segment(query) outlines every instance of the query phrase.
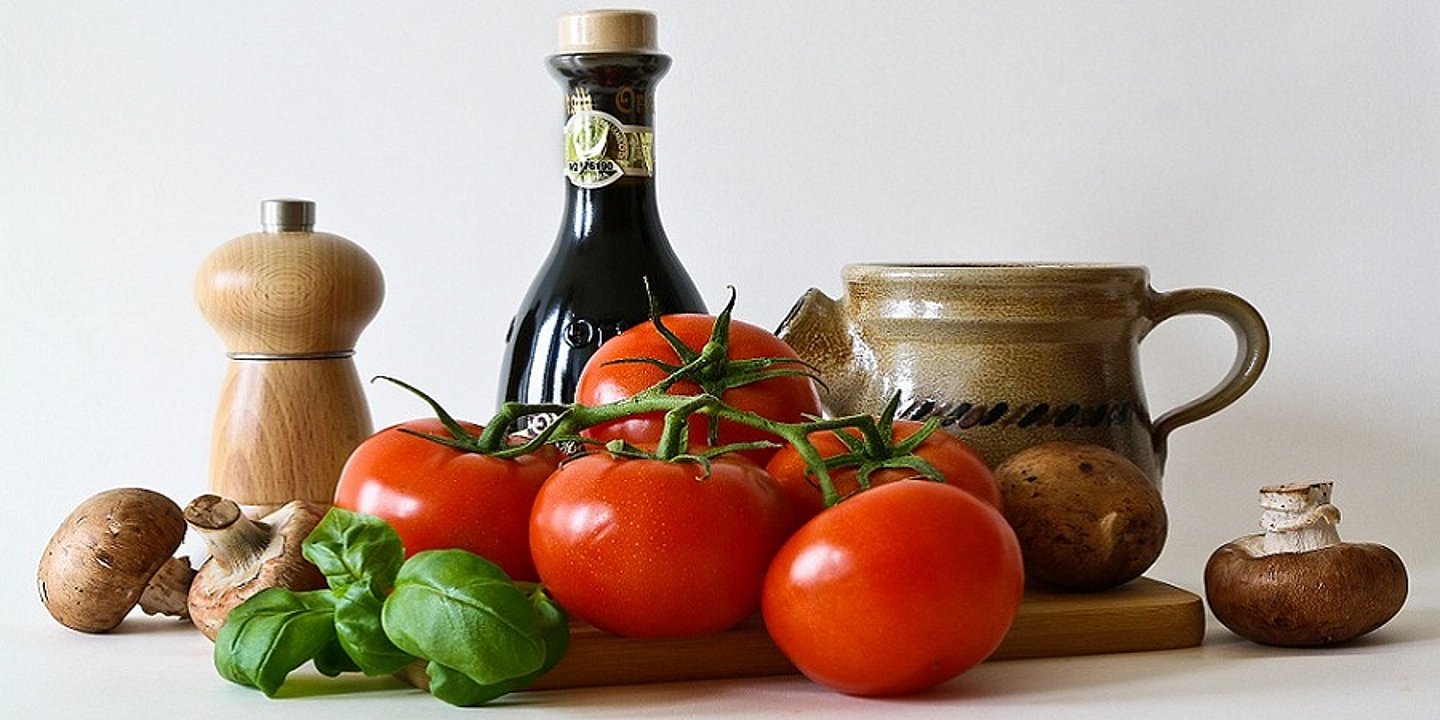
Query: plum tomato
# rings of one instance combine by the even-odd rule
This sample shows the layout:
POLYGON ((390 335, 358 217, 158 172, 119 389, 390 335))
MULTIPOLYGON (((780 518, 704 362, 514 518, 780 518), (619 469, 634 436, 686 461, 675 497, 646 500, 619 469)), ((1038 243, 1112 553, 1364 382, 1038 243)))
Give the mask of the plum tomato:
MULTIPOLYGON (((680 357, 651 322, 635 326, 604 343, 586 364, 578 380, 575 400, 586 405, 604 404, 628 398, 666 378, 669 373, 651 363, 614 361, 647 357, 671 365, 679 365, 680 357)), ((775 421, 789 423, 806 421, 807 415, 818 416, 822 410, 814 382, 803 374, 769 378, 725 390, 718 395, 725 404, 775 421)), ((803 370, 797 354, 783 341, 761 327, 731 319, 729 328, 728 359, 732 361, 760 358, 783 358, 797 361, 794 370, 803 370)), ((622 439, 636 445, 652 445, 659 441, 663 427, 663 414, 658 412, 633 416, 589 428, 581 434, 602 441, 622 439)), ((660 320, 682 343, 698 352, 710 338, 717 318, 701 314, 664 315, 660 320)), ((734 422, 720 421, 717 431, 719 445, 777 439, 761 430, 734 422)), ((707 446, 709 416, 697 414, 689 420, 689 441, 694 448, 707 446)), ((703 391, 698 384, 682 380, 670 389, 670 395, 695 395, 703 391)), ((763 465, 775 452, 774 448, 741 453, 763 465)))
MULTIPOLYGON (((946 482, 968 492, 997 509, 1002 509, 1002 494, 992 472, 976 452, 966 443, 938 428, 916 447, 914 454, 928 462, 945 477, 946 482)), ((775 454, 766 467, 767 471, 777 482, 790 500, 797 524, 802 524, 824 509, 823 497, 817 481, 794 446, 787 445, 775 454)), ((833 431, 811 433, 808 438, 824 458, 828 458, 847 452, 847 447, 833 431)), ((831 471, 830 476, 837 493, 843 498, 859 490, 854 466, 831 471)), ((872 487, 918 476, 916 471, 905 468, 884 468, 871 473, 869 479, 872 487)), ((924 426, 920 421, 895 420, 893 424, 893 441, 899 442, 913 435, 924 426)), ((860 431, 848 428, 844 431, 858 436, 860 431)))
MULTIPOLYGON (((541 485, 556 468, 558 455, 551 449, 506 460, 450 447, 401 430, 449 437, 449 433, 438 419, 419 419, 387 428, 366 439, 348 458, 338 482, 335 505, 344 509, 375 515, 387 521, 400 536, 408 556, 424 550, 458 548, 480 555, 500 566, 513 580, 534 581, 538 579, 529 551, 528 535, 530 511, 541 485)), ((475 424, 460 422, 463 429, 478 435, 482 429, 475 424)))
POLYGON ((814 517, 786 542, 768 570, 763 589, 763 616, 767 630, 781 651, 810 679, 843 693, 864 696, 890 696, 916 693, 949 680, 987 658, 1001 642, 1017 613, 1024 587, 1022 555, 1015 535, 998 510, 954 486, 931 481, 905 480, 865 490, 814 517))
POLYGON ((684 637, 722 631, 758 610, 760 587, 769 563, 786 536, 791 523, 788 505, 777 487, 758 465, 730 453, 711 460, 708 474, 698 462, 621 458, 600 452, 567 461, 543 486, 534 506, 530 532, 531 551, 542 583, 559 603, 576 616, 607 632, 633 637, 684 637))

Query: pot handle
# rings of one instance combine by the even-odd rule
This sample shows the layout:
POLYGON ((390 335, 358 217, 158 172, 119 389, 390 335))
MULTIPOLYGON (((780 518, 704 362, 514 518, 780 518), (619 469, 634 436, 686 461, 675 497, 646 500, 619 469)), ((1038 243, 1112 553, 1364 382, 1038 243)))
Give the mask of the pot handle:
POLYGON ((1249 390, 1259 377, 1267 361, 1269 352, 1269 333, 1263 318, 1253 306, 1237 295, 1218 289, 1197 288, 1152 293, 1149 314, 1153 327, 1168 318, 1189 314, 1209 315, 1225 321, 1236 334, 1237 352, 1233 366, 1219 384, 1198 398, 1161 415, 1154 423, 1153 446, 1158 457, 1164 458, 1168 435, 1177 428, 1204 418, 1228 406, 1249 390))

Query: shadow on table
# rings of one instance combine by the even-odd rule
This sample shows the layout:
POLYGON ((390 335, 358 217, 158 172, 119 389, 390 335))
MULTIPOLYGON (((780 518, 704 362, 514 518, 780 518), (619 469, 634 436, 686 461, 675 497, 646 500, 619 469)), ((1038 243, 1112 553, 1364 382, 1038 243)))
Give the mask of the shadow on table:
POLYGON ((294 699, 356 694, 369 692, 398 691, 423 692, 393 676, 368 677, 358 673, 348 673, 335 677, 326 677, 317 673, 301 671, 290 675, 275 697, 279 699, 294 699))
POLYGON ((131 635, 150 634, 169 635, 192 634, 198 639, 203 639, 203 635, 189 619, 182 619, 170 617, 144 615, 137 610, 130 615, 118 626, 109 632, 110 635, 131 635))
POLYGON ((1403 609, 1385 625, 1370 633, 1350 641, 1322 647, 1284 647, 1264 645, 1249 641, 1225 629, 1212 629, 1207 636, 1205 645, 1215 650, 1246 657, 1261 657, 1307 656, 1319 653, 1342 655, 1373 655, 1388 648, 1398 648, 1418 643, 1440 641, 1440 608, 1403 609))

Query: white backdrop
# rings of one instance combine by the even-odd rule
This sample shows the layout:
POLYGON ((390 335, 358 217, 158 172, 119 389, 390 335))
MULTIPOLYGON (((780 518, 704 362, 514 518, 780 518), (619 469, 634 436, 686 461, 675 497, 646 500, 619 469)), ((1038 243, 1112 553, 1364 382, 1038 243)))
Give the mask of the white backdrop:
MULTIPOLYGON (((660 87, 656 134, 662 214, 673 242, 713 307, 736 284, 741 317, 772 328, 807 286, 838 294, 843 264, 866 261, 1089 260, 1148 264, 1157 289, 1218 285, 1250 299, 1270 322, 1273 358, 1256 388, 1232 408, 1173 435, 1165 489, 1172 539, 1153 574, 1196 590, 1207 553, 1256 525, 1255 490, 1262 484, 1308 478, 1333 478, 1346 537, 1390 543, 1413 565, 1435 563, 1440 372, 1440 288, 1440 6, 1427 2, 867 3, 653 3, 674 69, 660 87)), ((555 17, 574 3, 384 2, 8 2, 0 6, 0 484, 20 511, 4 530, 3 604, 34 614, 33 567, 51 530, 82 497, 117 484, 153 487, 183 502, 204 491, 211 420, 225 363, 221 342, 200 317, 190 292, 195 269, 217 243, 257 228, 259 200, 295 194, 318 201, 319 227, 361 242, 381 264, 389 287, 385 305, 357 348, 360 374, 392 373, 430 390, 459 414, 483 420, 492 409, 504 327, 556 232, 563 194, 558 159, 562 96, 542 61, 553 49, 555 17)), ((1142 348, 1146 382, 1156 414, 1210 387, 1229 366, 1234 346, 1225 325, 1203 317, 1164 324, 1142 348)), ((422 415, 426 408, 396 388, 369 388, 377 425, 422 415)))

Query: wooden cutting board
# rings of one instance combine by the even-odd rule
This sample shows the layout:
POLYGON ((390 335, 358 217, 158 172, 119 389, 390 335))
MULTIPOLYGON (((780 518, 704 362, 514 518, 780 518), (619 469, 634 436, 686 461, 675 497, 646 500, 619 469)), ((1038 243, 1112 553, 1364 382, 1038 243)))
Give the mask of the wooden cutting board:
MULTIPOLYGON (((1028 591, 1010 631, 990 661, 1183 648, 1199 645, 1204 635, 1204 613, 1200 598, 1189 592, 1145 577, 1103 593, 1073 594, 1028 591)), ((573 626, 570 650, 556 668, 538 680, 531 689, 549 689, 791 674, 797 672, 771 641, 757 616, 736 628, 716 635, 678 639, 634 639, 615 636, 580 623, 573 626)), ((428 685, 423 663, 417 663, 399 673, 404 680, 424 689, 428 685)))

